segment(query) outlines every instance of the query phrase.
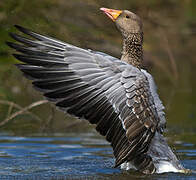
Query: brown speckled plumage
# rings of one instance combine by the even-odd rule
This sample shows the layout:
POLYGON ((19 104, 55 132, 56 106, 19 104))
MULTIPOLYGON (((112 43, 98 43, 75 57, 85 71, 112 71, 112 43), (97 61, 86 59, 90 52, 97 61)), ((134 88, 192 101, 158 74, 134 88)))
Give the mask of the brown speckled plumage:
POLYGON ((123 38, 123 47, 121 59, 122 60, 138 68, 141 68, 143 59, 143 33, 133 33, 125 35, 124 33, 123 38))

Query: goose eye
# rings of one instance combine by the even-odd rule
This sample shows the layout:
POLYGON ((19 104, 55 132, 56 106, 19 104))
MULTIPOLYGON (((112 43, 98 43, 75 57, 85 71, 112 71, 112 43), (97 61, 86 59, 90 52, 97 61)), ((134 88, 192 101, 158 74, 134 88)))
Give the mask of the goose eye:
POLYGON ((127 14, 126 17, 127 19, 130 18, 127 14))

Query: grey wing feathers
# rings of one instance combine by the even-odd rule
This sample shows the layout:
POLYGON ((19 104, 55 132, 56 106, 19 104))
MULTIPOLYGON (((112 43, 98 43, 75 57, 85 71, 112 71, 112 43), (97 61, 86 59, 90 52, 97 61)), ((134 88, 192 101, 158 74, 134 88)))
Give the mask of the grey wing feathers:
POLYGON ((104 135, 111 144, 113 148, 117 166, 127 161, 133 160, 140 157, 140 163, 135 162, 135 165, 140 169, 147 167, 152 170, 154 167, 151 162, 151 158, 146 155, 150 142, 155 133, 157 124, 159 120, 154 102, 150 92, 148 81, 145 75, 140 70, 113 57, 103 53, 90 50, 85 50, 52 38, 41 35, 19 26, 15 26, 23 33, 30 36, 31 39, 11 33, 11 36, 20 43, 8 43, 9 46, 17 50, 21 54, 14 54, 15 57, 24 63, 16 66, 29 78, 33 80, 33 85, 39 90, 43 92, 45 97, 56 104, 59 108, 67 112, 80 118, 84 118, 93 124, 97 124, 96 129, 100 134, 104 135))
POLYGON ((143 74, 144 73, 148 80, 150 88, 151 93, 153 97, 154 101, 158 114, 158 115, 160 119, 158 127, 158 130, 162 133, 164 130, 166 126, 165 112, 164 111, 165 108, 159 97, 159 95, 157 93, 157 88, 154 81, 153 77, 145 70, 142 70, 143 74))
MULTIPOLYGON (((134 161, 134 156, 138 158, 140 157, 143 163, 139 164, 135 163, 138 169, 143 169, 147 167, 153 171, 154 168, 149 156, 143 156, 147 151, 149 147, 151 140, 155 133, 159 119, 153 99, 149 89, 150 88, 146 76, 142 73, 141 73, 139 69, 127 66, 127 68, 121 73, 121 77, 118 80, 121 82, 119 86, 118 91, 115 91, 111 94, 107 96, 110 101, 113 105, 114 109, 116 109, 119 113, 119 117, 126 132, 126 136, 130 143, 129 149, 124 149, 118 150, 119 158, 116 162, 116 166, 117 165, 121 164, 124 158, 128 158, 130 160, 134 161)), ((123 145, 123 138, 121 142, 123 145)))

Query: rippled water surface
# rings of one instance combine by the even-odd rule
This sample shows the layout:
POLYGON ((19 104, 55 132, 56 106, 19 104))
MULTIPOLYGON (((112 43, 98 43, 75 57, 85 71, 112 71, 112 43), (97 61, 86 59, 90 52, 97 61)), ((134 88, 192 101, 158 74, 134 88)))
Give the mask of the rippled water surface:
MULTIPOLYGON (((86 134, 63 134, 52 136, 43 136, 19 137, 2 134, 0 137, 0 179, 120 179, 124 180, 128 179, 196 179, 196 175, 192 174, 184 175, 183 174, 167 173, 160 175, 145 176, 134 172, 124 172, 118 169, 112 168, 114 161, 111 148, 107 142, 95 133, 88 133, 86 134)), ((186 142, 175 142, 176 150, 179 157, 186 168, 196 169, 196 145, 186 142)))

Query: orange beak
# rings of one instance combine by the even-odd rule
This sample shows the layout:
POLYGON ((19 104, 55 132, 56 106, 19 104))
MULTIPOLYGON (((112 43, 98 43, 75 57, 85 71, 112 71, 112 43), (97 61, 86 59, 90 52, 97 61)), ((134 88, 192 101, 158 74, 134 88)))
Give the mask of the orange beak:
POLYGON ((105 8, 100 8, 100 10, 104 12, 108 17, 114 21, 115 21, 122 12, 121 10, 117 10, 105 8))

